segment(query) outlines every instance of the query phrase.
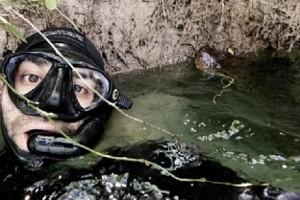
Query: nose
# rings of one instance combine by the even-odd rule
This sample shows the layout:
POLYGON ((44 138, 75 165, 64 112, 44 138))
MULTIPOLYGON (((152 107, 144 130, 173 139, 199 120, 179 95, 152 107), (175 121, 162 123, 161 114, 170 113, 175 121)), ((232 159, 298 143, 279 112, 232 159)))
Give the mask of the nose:
POLYGON ((59 67, 54 70, 48 74, 47 78, 46 78, 44 88, 43 87, 44 92, 42 93, 40 101, 39 101, 41 109, 47 112, 51 112, 57 114, 71 115, 75 114, 75 110, 74 105, 72 101, 71 94, 72 92, 71 73, 70 69, 63 67, 59 67))
POLYGON ((45 102, 47 105, 54 109, 55 108, 60 107, 60 106, 62 103, 62 97, 63 87, 64 87, 62 82, 64 77, 63 68, 58 68, 57 71, 56 75, 58 76, 50 78, 52 79, 51 83, 53 84, 52 89, 48 91, 48 94, 50 95, 47 95, 48 97, 45 102))

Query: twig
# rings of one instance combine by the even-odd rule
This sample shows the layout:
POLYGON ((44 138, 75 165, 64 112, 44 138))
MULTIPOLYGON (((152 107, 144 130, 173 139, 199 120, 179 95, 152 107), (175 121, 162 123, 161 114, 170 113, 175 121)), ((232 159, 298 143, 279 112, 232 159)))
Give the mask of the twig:
POLYGON ((233 78, 229 76, 224 75, 224 76, 221 80, 221 81, 223 85, 223 87, 221 88, 225 89, 231 86, 234 82, 234 78, 233 78), (224 80, 227 80, 228 82, 226 85, 224 82, 224 80))
POLYGON ((116 106, 115 103, 113 103, 108 100, 104 97, 97 91, 94 88, 90 87, 88 83, 83 78, 76 68, 68 61, 54 45, 40 30, 27 19, 21 14, 12 8, 10 7, 9 9, 3 8, 5 9, 9 12, 11 11, 16 15, 27 23, 40 34, 51 47, 52 47, 56 54, 62 58, 75 72, 78 76, 89 89, 90 89, 98 96, 109 105, 116 109, 119 112, 124 116, 139 123, 144 124, 150 127, 165 133, 171 136, 176 138, 177 136, 174 134, 166 130, 154 125, 150 123, 130 115, 125 112, 116 106))
POLYGON ((220 72, 217 72, 213 75, 216 75, 222 77, 221 82, 222 86, 222 90, 217 94, 213 97, 213 104, 216 104, 216 98, 218 97, 220 97, 226 92, 232 91, 229 89, 225 89, 231 86, 234 82, 234 78, 233 78, 230 76, 224 74, 220 72), (226 85, 224 82, 224 80, 227 80, 228 82, 226 85))
POLYGON ((59 10, 61 9, 56 8, 56 11, 66 19, 74 28, 75 29, 78 31, 79 31, 79 29, 77 25, 68 17, 61 11, 59 10))
POLYGON ((232 91, 229 89, 224 89, 219 92, 221 93, 216 94, 213 98, 213 104, 216 104, 216 98, 219 97, 220 97, 226 92, 232 91))
MULTIPOLYGON (((41 110, 37 107, 28 99, 23 95, 20 94, 15 90, 13 88, 6 80, 2 75, 0 75, 0 79, 16 94, 27 102, 29 106, 37 111, 47 119, 56 129, 62 136, 69 140, 74 144, 79 147, 88 151, 89 152, 101 157, 102 157, 115 160, 139 163, 143 164, 148 167, 150 166, 160 171, 162 175, 169 176, 176 180, 183 182, 190 182, 207 183, 219 185, 224 185, 236 187, 249 187, 254 185, 251 183, 246 183, 248 182, 238 184, 226 182, 214 181, 208 180, 205 178, 197 178, 193 179, 185 178, 181 178, 177 176, 160 165, 154 162, 144 159, 134 158, 128 157, 122 156, 124 157, 110 155, 97 151, 79 143, 68 135, 61 129, 60 129, 52 119, 51 113, 47 113, 47 112, 41 110)), ((265 184, 266 187, 270 184, 265 184)))
MULTIPOLYGON (((208 180, 205 178, 197 178, 193 179, 185 178, 181 178, 177 176, 160 165, 156 163, 144 159, 140 159, 125 157, 114 156, 102 153, 94 150, 86 146, 79 143, 73 139, 61 130, 52 119, 53 115, 52 113, 48 113, 42 110, 35 106, 37 103, 27 99, 24 95, 18 94, 16 90, 10 85, 2 75, 0 75, 0 79, 15 93, 27 102, 29 106, 39 112, 43 116, 48 119, 64 137, 71 141, 78 146, 96 155, 110 159, 122 161, 132 162, 145 164, 147 166, 151 166, 156 169, 160 171, 164 175, 169 176, 176 180, 183 182, 190 182, 207 183, 220 185, 224 185, 236 187, 249 187, 254 185, 251 183, 242 183, 238 184, 226 182, 214 181, 208 180)), ((49 44, 58 55, 63 58, 70 67, 76 71, 81 79, 83 79, 78 72, 72 65, 59 51, 43 33, 41 33, 39 29, 34 26, 31 22, 22 15, 12 8, 8 9, 4 8, 6 10, 10 12, 11 11, 16 15, 22 19, 38 32, 49 44)), ((90 88, 103 100, 107 103, 112 106, 124 115, 129 118, 142 123, 147 124, 147 125, 162 131, 164 132, 167 130, 162 129, 144 121, 137 118, 133 117, 122 111, 118 108, 112 103, 107 100, 97 92, 90 88)), ((261 184, 261 186, 267 186, 270 184, 261 184)))

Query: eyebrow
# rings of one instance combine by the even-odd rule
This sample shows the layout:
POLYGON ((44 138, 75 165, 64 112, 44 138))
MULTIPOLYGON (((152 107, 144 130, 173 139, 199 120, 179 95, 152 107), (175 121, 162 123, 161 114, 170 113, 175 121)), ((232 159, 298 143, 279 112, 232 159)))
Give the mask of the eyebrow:
POLYGON ((48 61, 42 58, 37 57, 33 56, 28 56, 27 58, 22 61, 28 61, 33 63, 37 65, 42 67, 43 66, 51 65, 51 62, 48 61))
MULTIPOLYGON (((79 72, 81 71, 78 72, 82 78, 87 79, 87 78, 91 79, 96 80, 96 79, 93 74, 94 73, 90 71, 88 72, 79 72)), ((75 72, 73 72, 73 77, 76 78, 80 79, 79 75, 75 72)))

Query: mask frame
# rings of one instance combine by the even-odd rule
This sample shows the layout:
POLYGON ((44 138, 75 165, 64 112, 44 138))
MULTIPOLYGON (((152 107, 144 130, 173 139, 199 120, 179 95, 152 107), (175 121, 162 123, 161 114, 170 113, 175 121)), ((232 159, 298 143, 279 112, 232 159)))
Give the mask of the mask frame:
MULTIPOLYGON (((99 102, 86 108, 82 108, 74 96, 74 92, 72 86, 72 81, 70 77, 70 74, 73 70, 63 59, 53 53, 43 52, 25 52, 14 54, 6 58, 3 64, 2 71, 8 83, 14 86, 14 81, 12 80, 13 70, 19 65, 12 60, 20 57, 33 56, 40 57, 49 61, 53 65, 43 80, 31 91, 23 95, 31 101, 39 102, 38 107, 47 112, 55 113, 53 119, 68 121, 77 121, 88 116, 94 115, 102 111, 108 110, 109 105, 102 99, 102 97, 118 106, 118 107, 128 109, 132 107, 132 102, 127 97, 120 95, 109 75, 92 64, 86 60, 75 61, 75 59, 67 56, 68 61, 74 66, 80 66, 85 69, 90 69, 97 72, 102 75, 106 83, 106 92, 99 97, 99 102), (65 90, 68 94, 53 94, 53 91, 47 91, 49 86, 50 85, 57 84, 58 80, 51 80, 51 77, 58 73, 52 72, 58 69, 66 72, 61 72, 64 76, 65 82, 69 81, 70 83, 63 83, 62 77, 59 84, 64 84, 65 90), (51 102, 52 96, 60 96, 62 102, 60 105, 52 106, 53 102, 51 102)), ((26 101, 21 98, 10 89, 9 94, 14 103, 24 114, 36 116, 40 116, 39 112, 29 106, 26 101)))

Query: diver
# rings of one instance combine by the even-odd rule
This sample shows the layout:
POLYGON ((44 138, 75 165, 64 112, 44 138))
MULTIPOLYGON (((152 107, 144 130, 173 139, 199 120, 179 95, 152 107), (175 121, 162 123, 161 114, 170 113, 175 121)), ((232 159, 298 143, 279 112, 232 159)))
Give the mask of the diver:
MULTIPOLYGON (((168 176, 162 175, 160 171, 148 167, 142 164, 122 162, 108 159, 103 159, 90 169, 75 169, 65 166, 64 175, 58 174, 58 178, 54 178, 56 173, 45 167, 57 162, 79 156, 88 153, 71 140, 64 137, 61 132, 72 138, 76 142, 91 148, 101 141, 101 136, 104 132, 104 127, 112 111, 112 107, 107 101, 122 109, 130 109, 133 103, 129 98, 121 94, 110 77, 105 71, 101 55, 92 43, 82 34, 72 29, 66 28, 51 28, 42 32, 67 59, 62 58, 40 34, 35 33, 27 38, 27 43, 22 43, 13 54, 8 55, 4 60, 1 66, 1 78, 4 83, 1 87, 0 103, 1 107, 1 131, 6 144, 0 155, 0 191, 1 199, 125 199, 219 199, 280 199, 283 194, 293 196, 288 199, 299 199, 296 193, 286 193, 282 190, 277 188, 268 188, 260 186, 242 189, 220 184, 179 182, 168 176)), ((113 149, 109 152, 113 155, 140 158, 155 162, 179 177, 186 178, 204 178, 217 182, 241 183, 245 181, 234 171, 206 157, 196 150, 181 143, 166 141, 153 142, 150 141, 123 149, 113 149)))
POLYGON ((5 80, 1 90, 1 131, 9 149, 26 168, 37 169, 43 166, 46 162, 69 158, 83 154, 85 152, 69 140, 64 137, 58 132, 62 131, 78 142, 92 148, 99 140, 104 130, 104 123, 108 118, 112 109, 103 98, 123 109, 129 109, 133 103, 128 98, 120 94, 109 75, 104 70, 104 65, 101 57, 95 46, 82 34, 69 28, 53 28, 42 32, 65 57, 73 65, 71 66, 61 57, 57 55, 55 51, 40 34, 36 33, 27 38, 27 43, 22 43, 17 49, 15 53, 6 57, 1 68, 2 76, 5 80), (51 113, 52 124, 47 117, 47 113, 51 113), (44 110, 45 114, 36 109, 44 110))

